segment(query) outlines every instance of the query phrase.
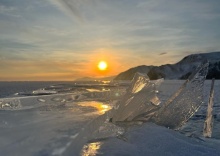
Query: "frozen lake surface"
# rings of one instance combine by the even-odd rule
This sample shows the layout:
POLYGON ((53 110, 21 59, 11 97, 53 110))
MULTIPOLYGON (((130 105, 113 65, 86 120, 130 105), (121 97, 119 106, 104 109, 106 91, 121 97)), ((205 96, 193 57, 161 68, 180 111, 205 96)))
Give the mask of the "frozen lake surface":
MULTIPOLYGON (((77 145, 73 146, 74 140, 81 131, 85 129, 87 125, 93 121, 98 117, 114 107, 116 102, 124 94, 128 83, 114 84, 96 82, 94 83, 82 82, 80 83, 72 83, 52 85, 41 90, 36 90, 33 92, 28 91, 28 93, 16 94, 16 97, 0 99, 0 155, 9 156, 19 155, 20 156, 27 156, 32 155, 36 156, 57 155, 74 155, 73 151, 79 150, 77 145)), ((207 104, 211 85, 211 81, 206 81, 204 89, 204 103, 195 115, 178 131, 171 130, 148 122, 142 125, 131 126, 124 130, 118 129, 114 127, 107 127, 107 131, 116 130, 122 135, 116 136, 102 133, 98 139, 88 139, 84 146, 80 154, 85 156, 90 155, 122 155, 126 156, 129 155, 133 156, 156 155, 210 155, 214 156, 220 155, 220 96, 220 81, 215 80, 214 111, 214 122, 212 138, 207 139, 202 137, 203 126, 206 114, 207 104)), ((158 89, 158 97, 163 103, 179 88, 184 81, 178 80, 165 80, 158 89)))

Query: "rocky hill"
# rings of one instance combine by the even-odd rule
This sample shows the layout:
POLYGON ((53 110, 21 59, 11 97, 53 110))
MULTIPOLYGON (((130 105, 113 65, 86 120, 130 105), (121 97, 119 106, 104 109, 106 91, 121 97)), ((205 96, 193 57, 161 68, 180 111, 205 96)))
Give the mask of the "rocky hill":
POLYGON ((202 59, 206 59, 210 62, 208 76, 207 74, 207 79, 215 78, 216 79, 220 79, 220 52, 212 52, 210 53, 205 53, 188 55, 181 60, 175 64, 169 64, 158 66, 148 66, 144 65, 135 67, 123 72, 116 76, 114 80, 131 80, 136 72, 145 73, 153 80, 154 79, 162 78, 167 79, 186 79, 196 68, 200 63, 202 59))

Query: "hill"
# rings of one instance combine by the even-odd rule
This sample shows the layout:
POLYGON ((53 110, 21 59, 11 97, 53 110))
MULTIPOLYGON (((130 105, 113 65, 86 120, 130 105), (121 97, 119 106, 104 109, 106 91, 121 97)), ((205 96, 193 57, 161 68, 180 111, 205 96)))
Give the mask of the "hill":
POLYGON ((144 65, 135 67, 121 73, 117 75, 114 79, 115 80, 131 80, 136 72, 144 73, 148 75, 151 80, 162 78, 167 79, 185 79, 194 71, 201 61, 201 60, 205 58, 206 59, 210 62, 209 66, 209 70, 206 78, 209 79, 213 78, 218 79, 220 79, 220 52, 209 52, 211 53, 192 54, 185 57, 181 60, 178 62, 174 64, 167 64, 159 66, 148 66, 144 65))

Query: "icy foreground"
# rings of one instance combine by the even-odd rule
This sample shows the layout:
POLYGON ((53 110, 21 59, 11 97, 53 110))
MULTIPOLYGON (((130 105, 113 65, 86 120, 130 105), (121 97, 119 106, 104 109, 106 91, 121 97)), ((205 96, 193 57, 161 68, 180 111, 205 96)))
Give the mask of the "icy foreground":
MULTIPOLYGON (((171 109, 174 105, 173 101, 184 109, 182 100, 177 100, 184 98, 185 95, 190 95, 189 91, 194 92, 196 88, 203 84, 205 71, 201 70, 197 70, 188 82, 183 84, 184 87, 178 89, 181 85, 182 81, 164 81, 160 87, 161 80, 157 81, 149 81, 145 75, 139 75, 135 77, 133 83, 125 90, 112 87, 110 91, 90 92, 81 92, 58 94, 43 96, 27 97, 0 99, 0 155, 34 155, 38 156, 51 155, 114 155, 212 155, 220 155, 219 144, 219 140, 211 139, 205 139, 200 135, 196 135, 201 139, 190 138, 183 135, 176 131, 165 128, 170 126, 172 119, 163 121, 156 112, 163 111, 168 105, 171 109), (150 123, 145 121, 153 121, 161 126, 150 123), (137 103, 138 107, 133 106, 137 103), (167 102, 161 106, 166 100, 167 102), (159 94, 156 93, 159 89, 159 94), (170 95, 172 96, 167 100, 170 95)), ((200 98, 191 99, 187 96, 187 103, 192 102, 190 106, 195 106, 193 110, 187 106, 188 111, 182 113, 189 113, 186 117, 192 114, 202 103, 200 98)), ((182 118, 173 112, 176 119, 173 128, 179 127, 189 119, 182 118)), ((192 96, 197 95, 202 96, 202 90, 197 90, 200 91, 192 96)), ((163 117, 168 114, 172 115, 172 113, 161 113, 163 117)), ((218 122, 219 110, 216 114, 218 122)), ((196 131, 201 131, 198 125, 196 131)), ((220 129, 216 127, 217 132, 220 129)), ((218 90, 216 94, 220 94, 218 90)), ((205 64, 202 68, 206 67, 205 64)), ((217 88, 219 88, 219 82, 217 88)))
POLYGON ((111 138, 105 141, 96 142, 96 144, 101 144, 100 149, 97 151, 98 155, 104 155, 109 156, 113 155, 115 156, 119 155, 134 156, 147 156, 145 155, 153 156, 157 155, 158 156, 197 156, 207 156, 209 155, 216 156, 220 154, 219 145, 219 141, 218 143, 214 142, 204 142, 185 137, 177 132, 155 125, 151 123, 147 123, 140 127, 133 127, 127 131, 124 135, 126 141, 119 139, 115 138, 111 138))
POLYGON ((68 145, 69 147, 66 153, 73 153, 78 154, 77 149, 81 149, 80 145, 86 143, 87 140, 95 139, 99 139, 102 132, 104 137, 109 137, 103 129, 103 124, 107 124, 107 129, 115 129, 115 136, 121 137, 123 133, 119 128, 115 128, 111 123, 112 123, 125 129, 129 126, 136 124, 140 124, 144 122, 151 121, 157 124, 174 129, 177 129, 185 123, 197 110, 201 106, 202 102, 203 86, 208 69, 208 62, 204 61, 174 95, 161 107, 159 98, 156 95, 156 85, 160 84, 160 80, 153 82, 150 81, 147 75, 137 73, 134 77, 131 84, 127 89, 125 94, 116 104, 115 108, 114 108, 103 115, 94 120, 85 127, 79 134, 73 142, 68 145), (189 98, 194 94, 196 96, 193 98, 189 98), (74 146, 76 149, 70 148, 74 146), (93 134, 98 134, 98 138, 96 135, 93 134))

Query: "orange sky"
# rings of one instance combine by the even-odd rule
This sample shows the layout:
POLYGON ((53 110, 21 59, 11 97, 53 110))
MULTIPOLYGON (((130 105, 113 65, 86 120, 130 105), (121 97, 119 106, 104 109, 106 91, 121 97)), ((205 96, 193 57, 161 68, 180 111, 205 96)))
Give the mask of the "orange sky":
POLYGON ((0 3, 0 35, 0 81, 70 81, 83 77, 93 77, 95 78, 116 75, 130 68, 141 65, 159 65, 176 63, 184 57, 190 54, 206 52, 219 51, 220 47, 219 41, 220 37, 220 17, 219 0, 207 1, 173 1, 155 0, 151 1, 141 0, 116 1, 106 0, 101 1, 97 0, 92 1, 88 0, 58 0, 41 0, 43 1, 29 0, 9 1, 5 0, 0 3), (96 66, 100 60, 108 62, 108 69, 105 71, 99 71, 96 66))
POLYGON ((5 74, 0 74, 0 80, 3 81, 71 81, 83 77, 88 77, 99 78, 103 77, 114 76, 130 68, 140 65, 146 65, 159 64, 165 62, 174 62, 175 58, 170 57, 169 55, 160 57, 156 55, 149 54, 148 57, 141 57, 137 54, 133 53, 129 50, 105 49, 100 49, 92 51, 85 54, 76 54, 70 51, 68 52, 58 52, 52 53, 48 56, 39 60, 32 59, 16 60, 1 60, 0 72, 5 74), (103 71, 98 69, 98 63, 101 61, 105 61, 108 65, 107 69, 103 71))

